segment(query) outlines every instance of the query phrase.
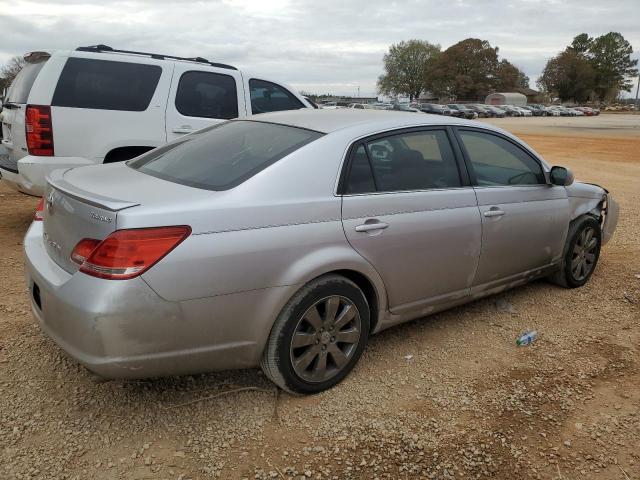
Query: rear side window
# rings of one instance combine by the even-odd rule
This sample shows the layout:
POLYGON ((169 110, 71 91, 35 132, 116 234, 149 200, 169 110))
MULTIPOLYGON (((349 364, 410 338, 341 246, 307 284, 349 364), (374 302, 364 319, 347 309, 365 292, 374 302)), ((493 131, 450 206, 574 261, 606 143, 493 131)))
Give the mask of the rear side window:
POLYGON ((15 78, 9 88, 6 101, 19 104, 26 104, 32 87, 39 73, 47 60, 36 63, 26 63, 22 69, 15 78))
POLYGON ((471 166, 476 178, 476 182, 478 186, 533 185, 546 183, 541 165, 523 150, 507 140, 495 135, 474 131, 460 130, 460 136, 468 155, 471 166))
POLYGON ((291 110, 305 108, 304 104, 299 100, 290 92, 284 88, 274 83, 256 79, 250 79, 249 84, 251 101, 252 113, 256 114, 276 111, 291 110))
POLYGON ((189 186, 210 190, 226 190, 237 186, 265 168, 310 142, 322 136, 319 132, 275 124, 247 121, 232 121, 210 127, 186 136, 128 162, 129 166, 142 172, 162 179, 189 186))
POLYGON ((52 106, 98 109, 129 111, 143 111, 147 109, 155 91, 163 69, 157 65, 153 65, 79 58, 69 58, 64 67, 54 93, 52 106))
POLYGON ((235 79, 228 75, 196 71, 188 71, 181 76, 176 95, 175 103, 177 111, 184 116, 224 119, 230 119, 238 117, 238 99, 235 79))
POLYGON ((370 141, 365 144, 366 148, 360 147, 355 153, 346 186, 346 193, 388 192, 452 188, 462 187, 455 157, 445 130, 428 130, 394 135, 370 141), (370 170, 365 169, 363 157, 368 155, 370 170), (366 175, 372 175, 371 181, 366 180, 366 175))

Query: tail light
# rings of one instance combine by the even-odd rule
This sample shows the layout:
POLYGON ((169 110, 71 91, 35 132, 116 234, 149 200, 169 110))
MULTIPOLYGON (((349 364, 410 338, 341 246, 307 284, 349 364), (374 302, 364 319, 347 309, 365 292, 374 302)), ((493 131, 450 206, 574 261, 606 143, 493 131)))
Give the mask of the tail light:
POLYGON ((117 230, 102 241, 91 239, 83 239, 76 246, 71 255, 72 261, 81 264, 80 271, 84 273, 95 277, 114 280, 121 279, 130 279, 140 275, 154 265, 182 242, 191 232, 191 228, 187 226, 172 226, 168 227, 117 230))
POLYGON ((28 105, 26 109, 25 124, 26 140, 29 154, 39 156, 54 156, 53 134, 53 130, 51 114, 51 108, 48 106, 28 105))
POLYGON ((44 197, 41 197, 37 204, 36 209, 34 216, 34 221, 43 221, 44 203, 45 202, 44 197))

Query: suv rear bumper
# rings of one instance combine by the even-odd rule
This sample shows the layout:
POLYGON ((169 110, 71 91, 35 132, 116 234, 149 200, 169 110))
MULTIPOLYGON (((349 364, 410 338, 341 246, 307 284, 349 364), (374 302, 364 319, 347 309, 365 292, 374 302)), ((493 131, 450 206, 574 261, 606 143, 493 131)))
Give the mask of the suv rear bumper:
POLYGON ((10 156, 0 159, 0 172, 2 179, 9 187, 27 194, 37 196, 43 196, 46 184, 46 176, 54 170, 66 168, 70 168, 96 164, 93 161, 78 157, 47 157, 27 155, 16 162, 11 161, 10 156))

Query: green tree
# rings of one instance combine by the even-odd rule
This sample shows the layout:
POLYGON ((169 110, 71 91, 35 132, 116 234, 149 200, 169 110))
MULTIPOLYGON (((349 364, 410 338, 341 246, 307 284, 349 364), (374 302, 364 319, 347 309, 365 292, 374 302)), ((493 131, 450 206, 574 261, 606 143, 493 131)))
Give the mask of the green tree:
POLYGON ((529 88, 529 79, 526 74, 508 61, 503 59, 499 63, 496 72, 496 79, 493 88, 497 91, 507 92, 512 91, 517 88, 529 88))
POLYGON ((576 54, 582 56, 586 58, 588 55, 592 45, 593 40, 587 33, 583 33, 578 35, 574 38, 570 47, 576 54))
POLYGON ((440 46, 431 44, 427 41, 417 40, 410 40, 391 45, 388 52, 383 58, 385 73, 379 77, 377 84, 380 92, 387 95, 406 95, 413 99, 419 98, 422 93, 431 88, 432 68, 440 53, 440 46))
POLYGON ((439 58, 434 73, 434 91, 439 94, 454 97, 460 100, 477 100, 487 95, 493 88, 496 83, 499 64, 498 59, 498 49, 491 46, 488 41, 472 38, 468 38, 457 43, 446 49, 439 58))
POLYGON ((23 57, 15 56, 0 69, 0 93, 11 84, 13 80, 23 67, 25 62, 23 57))
POLYGON ((559 97, 561 101, 572 100, 579 102, 587 101, 590 97, 595 85, 595 72, 590 62, 583 55, 579 54, 572 48, 568 48, 548 61, 541 76, 538 80, 538 85, 541 89, 550 94, 559 97))
POLYGON ((596 38, 592 41, 589 50, 589 60, 595 71, 595 90, 598 96, 603 99, 615 99, 620 91, 630 91, 633 85, 630 79, 638 75, 638 60, 632 60, 631 55, 633 51, 631 44, 618 32, 611 32, 596 38))

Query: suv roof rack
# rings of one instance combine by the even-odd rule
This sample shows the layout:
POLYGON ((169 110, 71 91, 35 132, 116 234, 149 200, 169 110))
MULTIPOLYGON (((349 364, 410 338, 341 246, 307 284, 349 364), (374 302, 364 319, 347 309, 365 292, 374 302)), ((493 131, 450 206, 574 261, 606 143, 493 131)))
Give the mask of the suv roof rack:
POLYGON ((233 66, 220 63, 212 62, 202 57, 193 57, 191 58, 160 54, 151 53, 125 50, 115 49, 109 46, 101 44, 96 45, 76 48, 76 51, 93 52, 106 52, 113 53, 111 52, 148 56, 154 59, 164 60, 165 59, 188 61, 207 64, 214 67, 234 70, 238 69, 233 66))

